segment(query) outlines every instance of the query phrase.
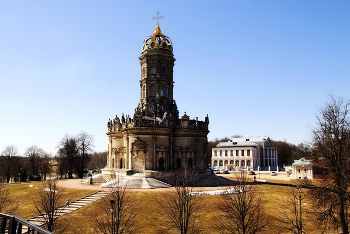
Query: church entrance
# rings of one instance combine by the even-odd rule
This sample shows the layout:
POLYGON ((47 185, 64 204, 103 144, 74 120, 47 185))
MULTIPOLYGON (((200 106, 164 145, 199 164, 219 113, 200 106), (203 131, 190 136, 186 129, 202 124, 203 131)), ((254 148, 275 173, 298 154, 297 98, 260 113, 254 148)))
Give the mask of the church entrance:
POLYGON ((139 157, 135 157, 134 160, 134 164, 133 171, 137 173, 139 173, 143 172, 144 168, 144 164, 142 159, 139 157))
POLYGON ((160 158, 158 162, 158 170, 164 170, 165 169, 164 164, 164 159, 162 158, 160 158))
POLYGON ((181 159, 179 158, 177 158, 176 163, 176 169, 181 169, 181 159))

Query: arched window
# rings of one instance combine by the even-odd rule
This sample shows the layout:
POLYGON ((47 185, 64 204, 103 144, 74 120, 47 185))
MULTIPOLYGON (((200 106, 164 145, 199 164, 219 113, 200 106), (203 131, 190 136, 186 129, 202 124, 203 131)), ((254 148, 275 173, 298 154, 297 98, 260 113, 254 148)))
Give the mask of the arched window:
POLYGON ((245 167, 245 161, 243 159, 241 162, 241 167, 245 167))
POLYGON ((239 165, 239 160, 236 160, 235 165, 236 166, 238 167, 239 165))
POLYGON ((193 166, 193 162, 192 158, 188 158, 188 168, 192 168, 193 166))
POLYGON ((161 97, 166 97, 166 86, 165 85, 161 85, 161 97))
POLYGON ((234 164, 234 160, 230 160, 230 165, 233 165, 234 164))
POLYGON ((150 97, 155 97, 156 95, 156 86, 153 84, 152 83, 149 87, 150 93, 150 97))
POLYGON ((217 166, 217 160, 214 161, 214 166, 217 166))
POLYGON ((225 160, 224 163, 225 166, 228 165, 228 160, 225 160))
POLYGON ((251 166, 251 161, 249 160, 247 160, 247 166, 251 166))
POLYGON ((219 166, 223 166, 223 161, 221 159, 219 162, 219 166))

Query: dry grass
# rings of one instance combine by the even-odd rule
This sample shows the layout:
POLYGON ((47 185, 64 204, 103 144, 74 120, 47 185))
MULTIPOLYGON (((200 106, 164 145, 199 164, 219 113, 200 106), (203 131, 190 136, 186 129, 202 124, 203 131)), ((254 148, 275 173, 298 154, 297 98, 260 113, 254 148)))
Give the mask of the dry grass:
MULTIPOLYGON (((10 193, 13 198, 13 200, 17 202, 18 207, 14 215, 24 219, 28 219, 37 215, 37 212, 35 207, 34 202, 37 198, 37 188, 40 188, 43 184, 42 180, 37 182, 23 182, 20 184, 10 184, 10 193), (33 185, 32 187, 29 185, 33 185)), ((64 188, 64 197, 69 197, 71 202, 73 201, 90 194, 96 191, 92 190, 84 190, 78 189, 64 188)))
MULTIPOLYGON (((137 213, 137 221, 142 224, 142 230, 138 233, 156 233, 156 224, 159 224, 160 214, 160 208, 157 202, 158 197, 162 194, 156 190, 151 191, 132 192, 136 201, 139 205, 137 213)), ((263 206, 264 211, 270 216, 272 217, 272 221, 268 228, 263 233, 282 233, 276 223, 276 217, 280 216, 276 208, 279 204, 278 202, 281 198, 289 195, 288 187, 275 185, 264 184, 262 185, 257 185, 262 196, 263 206)), ((91 220, 96 214, 96 209, 100 202, 96 202, 68 215, 62 218, 66 220, 73 220, 65 233, 94 233, 93 225, 91 220)), ((220 196, 203 196, 203 202, 198 221, 202 229, 202 233, 218 233, 216 224, 219 217, 218 213, 220 212, 217 206, 220 196)), ((310 225, 305 221, 304 225, 310 225)), ((313 233, 311 230, 309 233, 313 233)), ((318 233, 316 230, 314 233, 318 233)))
MULTIPOLYGON (((137 217, 138 222, 141 224, 142 228, 139 233, 156 233, 156 224, 159 223, 160 213, 160 208, 157 200, 161 194, 158 189, 154 190, 138 191, 138 192, 130 190, 135 200, 135 204, 138 204, 137 217)), ((286 233, 280 231, 275 222, 276 218, 280 216, 276 208, 279 204, 280 199, 289 195, 288 187, 268 184, 257 185, 261 194, 263 204, 263 208, 266 213, 272 217, 272 222, 265 232, 261 233, 286 233)), ((100 201, 98 201, 62 217, 63 221, 69 222, 69 226, 65 233, 72 233, 76 234, 81 233, 96 233, 91 220, 96 215, 100 201)), ((217 204, 221 196, 203 196, 203 200, 202 207, 198 221, 203 231, 202 233, 218 233, 216 225, 219 211, 217 204)), ((11 191, 20 201, 20 208, 18 211, 17 215, 23 218, 30 218, 35 210, 32 200, 36 197, 33 192, 34 189, 29 187, 29 183, 23 183, 20 185, 11 186, 11 191)), ((95 192, 91 190, 84 190, 70 189, 66 188, 66 192, 72 201, 78 198, 95 192)), ((305 220, 304 220, 304 226, 313 226, 305 220)), ((317 230, 312 229, 307 233, 318 233, 317 230)), ((35 186, 39 186, 41 184, 37 182, 32 184, 35 186)))

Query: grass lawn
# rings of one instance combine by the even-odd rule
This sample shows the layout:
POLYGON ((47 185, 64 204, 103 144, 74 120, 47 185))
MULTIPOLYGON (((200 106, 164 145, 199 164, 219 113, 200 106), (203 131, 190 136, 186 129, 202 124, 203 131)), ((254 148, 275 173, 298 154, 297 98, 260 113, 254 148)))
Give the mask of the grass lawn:
MULTIPOLYGON (((37 211, 34 204, 38 197, 37 189, 44 185, 42 181, 35 181, 31 182, 23 182, 20 184, 9 184, 9 190, 12 197, 13 201, 17 203, 18 207, 14 215, 24 219, 28 219, 33 217, 37 215, 37 211)), ((71 202, 85 196, 91 194, 95 192, 94 190, 84 190, 78 189, 64 188, 64 197, 69 197, 71 202)), ((64 205, 65 201, 64 199, 62 205, 64 205)))
MULTIPOLYGON (((154 190, 136 191, 130 190, 134 198, 135 204, 137 204, 137 221, 141 224, 142 228, 139 233, 156 233, 155 227, 161 217, 161 209, 157 201, 163 192, 156 189, 154 190)), ((287 198, 290 194, 289 187, 277 185, 265 184, 254 185, 259 189, 263 205, 263 209, 268 215, 272 217, 272 221, 268 228, 263 233, 289 233, 287 232, 281 232, 276 223, 276 217, 281 216, 276 208, 281 206, 279 202, 281 198, 287 198)), ((68 222, 69 226, 64 233, 95 233, 93 225, 91 221, 98 214, 96 213, 101 201, 97 201, 67 215, 61 217, 62 221, 68 222)), ((19 208, 16 215, 26 219, 35 215, 35 208, 33 204, 35 197, 34 186, 40 186, 40 182, 33 182, 29 183, 24 183, 15 185, 11 185, 11 191, 19 202, 19 208), (29 188, 29 184, 33 184, 33 188, 29 188)), ((200 212, 200 216, 197 221, 204 233, 218 233, 216 225, 220 216, 218 215, 220 211, 216 206, 221 196, 202 196, 203 200, 200 212)), ((93 190, 86 190, 70 189, 66 188, 66 192, 72 201, 94 192, 93 190)), ((304 229, 308 233, 319 233, 306 219, 303 221, 304 229)))
MULTIPOLYGON (((161 218, 161 209, 157 201, 162 193, 156 190, 134 192, 131 190, 132 195, 134 195, 135 201, 138 204, 137 219, 143 228, 138 233, 156 233, 156 226, 161 218)), ((279 200, 283 197, 287 198, 290 193, 288 187, 284 186, 265 184, 257 185, 262 199, 263 209, 272 219, 271 223, 267 229, 263 233, 289 233, 281 231, 276 222, 276 217, 280 217, 280 213, 275 208, 280 206, 279 200)), ((63 217, 68 223, 71 219, 70 225, 65 233, 95 233, 92 222, 91 221, 96 214, 96 209, 99 205, 99 202, 96 202, 63 217)), ((198 220, 199 225, 203 231, 200 233, 219 233, 216 224, 220 218, 219 214, 220 210, 216 207, 221 196, 203 196, 202 208, 198 220)), ((304 218, 304 230, 308 233, 320 233, 310 224, 304 218), (310 227, 306 229, 308 225, 310 227)))

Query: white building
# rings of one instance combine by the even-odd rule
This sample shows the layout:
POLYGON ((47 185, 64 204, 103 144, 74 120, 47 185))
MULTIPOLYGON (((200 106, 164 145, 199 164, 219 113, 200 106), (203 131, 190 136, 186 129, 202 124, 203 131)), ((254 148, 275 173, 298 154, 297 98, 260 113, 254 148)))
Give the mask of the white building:
POLYGON ((313 175, 312 164, 313 166, 312 160, 308 160, 304 158, 302 158, 298 160, 294 160, 294 163, 292 164, 293 172, 293 178, 298 179, 305 179, 303 178, 309 179, 313 179, 313 175))
POLYGON ((212 148, 212 154, 211 165, 214 170, 246 169, 251 170, 251 169, 256 170, 260 169, 261 170, 277 170, 278 162, 278 156, 276 147, 270 147, 271 140, 267 137, 251 137, 249 138, 233 138, 226 142, 221 142, 217 144, 215 148, 212 148))

